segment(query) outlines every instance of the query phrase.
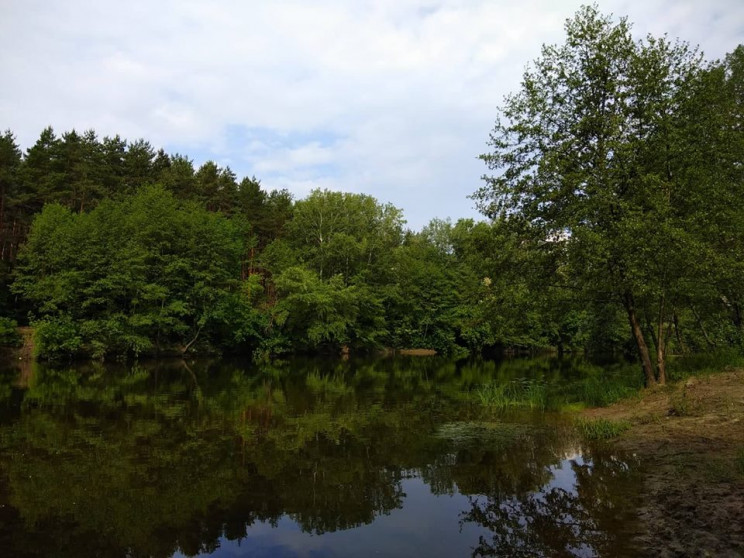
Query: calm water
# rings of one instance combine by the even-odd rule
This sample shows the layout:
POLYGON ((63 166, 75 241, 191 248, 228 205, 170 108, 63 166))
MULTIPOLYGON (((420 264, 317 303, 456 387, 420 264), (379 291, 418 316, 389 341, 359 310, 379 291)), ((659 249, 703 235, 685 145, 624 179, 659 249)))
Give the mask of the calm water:
POLYGON ((56 370, 35 365, 33 369, 7 369, 0 373, 0 556, 220 556, 318 557, 323 556, 632 556, 628 541, 635 528, 639 465, 631 458, 580 443, 567 418, 545 412, 499 415, 484 411, 468 393, 487 381, 506 382, 525 377, 549 383, 567 382, 587 372, 572 362, 544 360, 454 363, 432 358, 361 361, 296 361, 261 367, 223 362, 164 362, 123 366, 81 365, 56 370))

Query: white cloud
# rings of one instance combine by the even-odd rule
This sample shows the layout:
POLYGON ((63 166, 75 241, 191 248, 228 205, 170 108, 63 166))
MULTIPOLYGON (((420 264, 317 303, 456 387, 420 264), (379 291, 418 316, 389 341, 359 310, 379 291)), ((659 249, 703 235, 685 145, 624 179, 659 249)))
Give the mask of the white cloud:
MULTIPOLYGON (((539 54, 540 43, 562 41, 562 23, 578 9, 579 2, 466 0, 366 0, 357 2, 336 0, 266 2, 174 0, 155 2, 5 0, 0 7, 0 68, 5 86, 0 92, 0 127, 13 129, 24 148, 32 144, 44 126, 51 124, 58 130, 95 128, 101 135, 118 133, 132 139, 141 137, 201 160, 209 157, 229 165, 240 175, 256 174, 267 187, 291 187, 299 197, 315 185, 363 191, 404 208, 412 226, 419 227, 432 217, 475 215, 466 196, 476 190, 484 167, 474 158, 485 149, 485 141, 503 95, 518 86, 524 66, 539 54), (251 130, 244 137, 230 130, 251 130)), ((744 4, 736 0, 649 0, 643 3, 613 0, 601 4, 602 11, 628 15, 638 33, 667 33, 700 44, 710 57, 720 57, 744 40, 744 4)))

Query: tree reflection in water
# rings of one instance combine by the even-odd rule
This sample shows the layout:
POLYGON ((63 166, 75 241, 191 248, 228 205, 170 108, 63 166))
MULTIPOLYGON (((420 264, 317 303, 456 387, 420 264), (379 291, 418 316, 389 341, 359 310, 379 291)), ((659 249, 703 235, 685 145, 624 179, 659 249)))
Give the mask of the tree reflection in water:
POLYGON ((558 557, 571 556, 632 556, 636 554, 629 541, 634 529, 634 499, 636 492, 627 489, 640 481, 637 471, 639 464, 634 460, 624 461, 609 453, 585 448, 584 455, 575 455, 547 468, 552 479, 536 490, 519 494, 503 492, 469 497, 470 509, 462 514, 461 522, 473 522, 489 530, 489 535, 480 537, 472 556, 558 557))
MULTIPOLYGON (((623 498, 633 483, 633 468, 596 450, 581 449, 569 428, 528 417, 487 421, 466 396, 471 385, 522 376, 529 367, 523 360, 513 370, 486 363, 465 366, 435 359, 332 363, 316 361, 256 369, 214 362, 139 365, 121 368, 97 365, 56 370, 38 367, 21 388, 3 373, 0 394, 0 548, 11 556, 136 556, 167 557, 177 552, 189 556, 214 553, 229 541, 242 541, 248 553, 256 526, 273 526, 268 536, 278 544, 287 533, 283 526, 290 520, 299 532, 326 542, 318 554, 347 553, 361 528, 374 526, 384 555, 400 552, 395 542, 421 535, 425 526, 435 535, 414 542, 422 553, 433 555, 455 552, 479 555, 560 555, 610 551, 622 556, 624 535, 633 507, 623 498), (424 511, 440 509, 428 519, 410 515, 404 488, 411 479, 425 483, 424 511), (462 541, 448 547, 435 534, 450 528, 442 523, 417 527, 417 521, 436 521, 458 523, 458 511, 449 512, 452 503, 461 504, 462 541), (571 461, 572 485, 557 485, 567 454, 581 451, 586 458, 571 461), (340 539, 323 536, 343 531, 351 535, 350 547, 334 548, 340 539)), ((551 367, 539 362, 531 370, 550 375, 551 367)))

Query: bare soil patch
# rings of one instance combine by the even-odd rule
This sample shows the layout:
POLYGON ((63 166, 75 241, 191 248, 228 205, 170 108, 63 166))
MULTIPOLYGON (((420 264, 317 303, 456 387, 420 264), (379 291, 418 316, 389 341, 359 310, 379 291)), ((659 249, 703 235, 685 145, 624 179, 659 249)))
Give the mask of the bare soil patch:
POLYGON ((412 349, 400 349, 396 351, 397 354, 407 356, 432 356, 437 355, 437 351, 432 349, 427 349, 416 348, 412 349))
POLYGON ((692 378, 682 382, 649 390, 638 397, 604 408, 585 410, 584 418, 600 418, 631 421, 632 428, 613 442, 619 449, 635 453, 644 465, 643 505, 639 511, 641 530, 636 538, 640 555, 664 557, 710 556, 721 557, 744 557, 744 370, 730 370, 717 374, 692 378))

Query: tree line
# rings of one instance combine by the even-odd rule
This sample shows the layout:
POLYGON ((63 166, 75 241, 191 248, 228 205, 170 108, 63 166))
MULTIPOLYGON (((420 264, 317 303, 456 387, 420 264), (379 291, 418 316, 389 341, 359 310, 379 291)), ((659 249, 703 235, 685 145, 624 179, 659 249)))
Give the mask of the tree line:
POLYGON ((265 191, 255 177, 239 180, 230 169, 208 161, 197 169, 188 157, 157 151, 147 142, 70 131, 58 136, 48 127, 24 154, 9 130, 0 139, 0 236, 3 285, 0 314, 35 327, 37 348, 42 356, 94 356, 200 351, 239 351, 265 355, 305 351, 367 350, 382 347, 423 347, 454 355, 468 351, 557 349, 631 353, 641 362, 647 384, 665 381, 667 354, 742 346, 744 290, 744 46, 711 63, 686 44, 661 38, 632 39, 629 22, 605 16, 586 6, 566 23, 566 43, 544 47, 541 56, 526 70, 520 90, 505 98, 483 159, 491 173, 473 196, 487 221, 434 219, 420 231, 407 230, 402 212, 367 195, 318 190, 297 201, 285 190, 265 191))
POLYGON ((520 302, 529 298, 510 267, 517 241, 504 224, 434 221, 418 233, 406 229, 402 211, 367 195, 318 190, 296 201, 286 190, 265 191, 255 177, 239 180, 231 170, 209 161, 196 169, 188 157, 154 150, 149 143, 68 131, 59 136, 49 127, 24 154, 10 131, 0 137, 2 214, 2 283, 0 315, 34 326, 39 356, 52 358, 181 353, 189 351, 256 352, 262 355, 310 351, 368 350, 383 347, 427 347, 449 354, 499 345, 528 348, 551 344, 537 316, 515 322, 520 302), (504 305, 497 323, 489 318, 495 304, 504 305), (484 251, 493 251, 486 261, 481 257, 484 251))

